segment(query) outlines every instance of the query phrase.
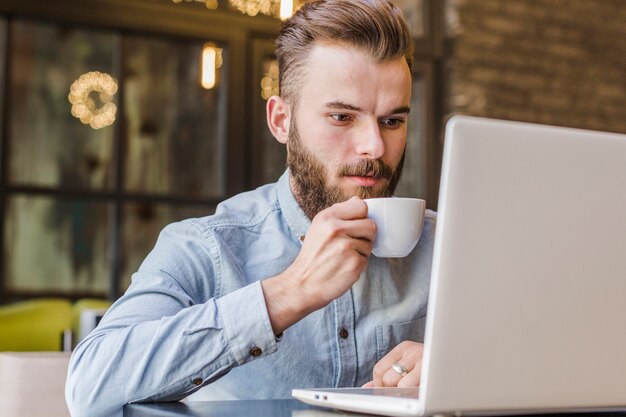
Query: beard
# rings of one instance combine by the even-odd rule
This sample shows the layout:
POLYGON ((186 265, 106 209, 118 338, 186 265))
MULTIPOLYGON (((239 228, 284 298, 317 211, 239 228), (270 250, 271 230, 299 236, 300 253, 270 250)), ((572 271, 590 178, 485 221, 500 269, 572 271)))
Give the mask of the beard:
POLYGON ((380 159, 362 159, 357 162, 339 167, 336 173, 337 177, 348 176, 364 176, 369 175, 387 181, 386 185, 377 191, 372 187, 365 187, 361 186, 352 194, 345 193, 339 186, 328 184, 327 180, 333 173, 327 172, 325 167, 314 155, 303 147, 295 122, 292 118, 287 146, 287 166, 290 170, 292 190, 297 201, 307 217, 311 220, 321 211, 337 203, 343 202, 356 195, 361 198, 389 197, 393 195, 401 175, 404 161, 404 152, 395 170, 380 159))

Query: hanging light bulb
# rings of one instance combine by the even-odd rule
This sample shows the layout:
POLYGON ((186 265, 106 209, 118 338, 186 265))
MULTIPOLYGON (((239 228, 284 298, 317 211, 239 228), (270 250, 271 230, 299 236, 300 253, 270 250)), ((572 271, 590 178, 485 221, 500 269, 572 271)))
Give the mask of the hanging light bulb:
POLYGON ((294 9, 294 0, 281 0, 280 3, 280 13, 279 15, 281 20, 285 20, 289 18, 293 15, 294 9))
POLYGON ((208 89, 212 89, 217 85, 219 78, 219 74, 218 70, 222 65, 223 61, 222 54, 222 49, 217 47, 214 43, 209 42, 204 44, 202 51, 200 63, 200 83, 203 88, 208 89))

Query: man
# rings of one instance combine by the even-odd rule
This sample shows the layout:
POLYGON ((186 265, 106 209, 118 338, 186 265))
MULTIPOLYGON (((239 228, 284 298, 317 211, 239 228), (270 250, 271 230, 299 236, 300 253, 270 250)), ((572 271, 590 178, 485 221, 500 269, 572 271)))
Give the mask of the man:
POLYGON ((163 230, 156 245, 135 275, 127 293, 113 305, 99 326, 75 349, 69 371, 66 395, 73 416, 101 416, 119 413, 125 403, 145 401, 168 401, 182 399, 202 388, 194 397, 204 399, 288 398, 293 387, 323 387, 373 385, 418 385, 424 322, 426 310, 435 217, 429 212, 419 244, 406 259, 381 259, 370 255, 377 227, 367 216, 367 207, 361 198, 392 195, 400 175, 406 141, 406 122, 411 97, 411 37, 398 9, 386 0, 319 0, 305 5, 294 17, 284 23, 277 44, 282 96, 268 99, 268 124, 275 138, 288 146, 288 170, 278 182, 234 197, 219 205, 214 216, 174 223, 163 230), (391 367, 394 361, 402 364, 409 373, 391 367))

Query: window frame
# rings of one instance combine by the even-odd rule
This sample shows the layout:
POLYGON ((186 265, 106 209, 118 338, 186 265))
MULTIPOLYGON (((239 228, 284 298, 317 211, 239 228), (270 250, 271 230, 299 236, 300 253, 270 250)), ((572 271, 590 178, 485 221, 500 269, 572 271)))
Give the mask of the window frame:
MULTIPOLYGON (((0 162, 0 263, 0 303, 36 297, 63 297, 73 299, 88 297, 105 297, 112 300, 121 296, 120 281, 123 211, 126 203, 159 203, 192 207, 215 206, 222 200, 249 188, 249 173, 240 168, 248 165, 249 153, 245 120, 250 116, 246 108, 246 77, 250 77, 245 69, 249 61, 249 40, 254 33, 269 37, 278 32, 280 21, 271 17, 258 16, 253 18, 226 10, 209 11, 203 5, 190 3, 180 5, 165 1, 141 0, 92 0, 88 2, 32 0, 21 0, 20 2, 0 3, 0 17, 7 23, 3 27, 7 44, 6 54, 0 57, 2 80, 0 84, 1 133, 0 162), (15 18, 80 29, 105 30, 114 32, 120 40, 126 35, 151 35, 173 40, 196 41, 212 41, 228 45, 230 66, 227 96, 227 116, 224 183, 222 195, 216 198, 199 198, 140 192, 124 191, 124 144, 126 140, 122 119, 124 114, 122 88, 118 93, 118 121, 114 126, 114 145, 112 161, 115 167, 112 190, 82 190, 24 185, 13 185, 8 182, 8 161, 12 152, 9 148, 7 121, 12 116, 7 96, 10 70, 10 25, 15 18), (112 206, 109 225, 109 275, 106 294, 90 292, 21 291, 9 290, 6 282, 5 241, 5 225, 8 200, 13 196, 39 196, 60 199, 86 199, 109 202, 112 206)), ((121 69, 121 49, 113 75, 123 84, 121 69)))

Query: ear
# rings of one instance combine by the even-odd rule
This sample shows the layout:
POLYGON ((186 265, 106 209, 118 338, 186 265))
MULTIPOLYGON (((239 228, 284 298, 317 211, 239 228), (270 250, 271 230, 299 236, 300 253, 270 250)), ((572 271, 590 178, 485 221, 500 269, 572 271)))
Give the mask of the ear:
POLYGON ((266 107, 267 119, 267 123, 270 130, 274 137, 281 143, 285 144, 288 140, 291 114, 290 107, 285 100, 278 96, 273 96, 268 99, 266 107))

